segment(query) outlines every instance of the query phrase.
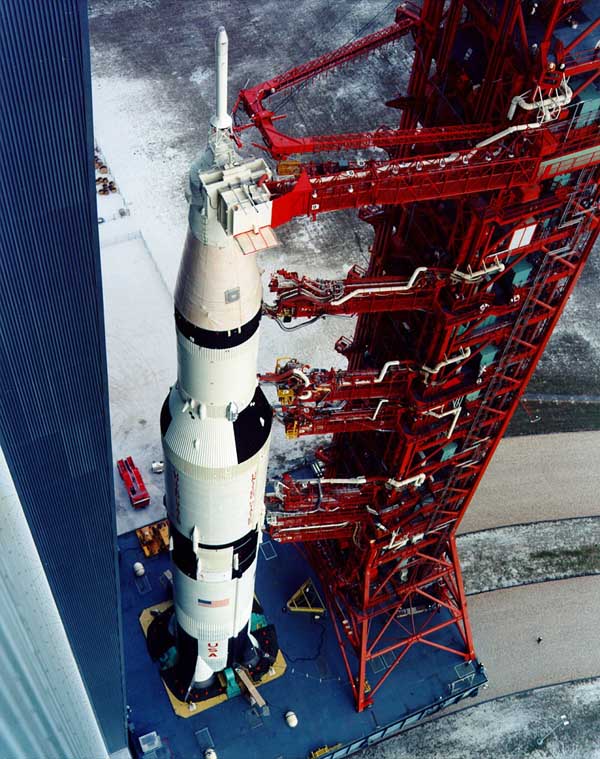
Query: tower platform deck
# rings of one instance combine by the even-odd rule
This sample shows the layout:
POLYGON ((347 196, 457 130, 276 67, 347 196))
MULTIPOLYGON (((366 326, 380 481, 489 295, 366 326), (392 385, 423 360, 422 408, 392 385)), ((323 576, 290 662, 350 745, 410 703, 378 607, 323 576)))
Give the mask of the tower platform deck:
MULTIPOLYGON (((150 659, 138 617, 143 610, 168 599, 168 588, 160 579, 169 566, 169 554, 145 558, 134 531, 119 537, 127 696, 135 732, 133 742, 139 751, 139 736, 156 730, 164 745, 152 759, 203 759, 205 749, 213 746, 219 759, 302 759, 327 746, 328 750, 315 756, 340 759, 415 725, 419 720, 470 695, 475 695, 487 680, 482 667, 464 663, 443 649, 414 645, 375 696, 375 706, 357 714, 335 634, 327 617, 315 621, 310 614, 283 612, 287 601, 310 576, 319 588, 316 578, 296 548, 266 540, 260 546, 256 592, 269 622, 274 622, 287 667, 284 675, 259 687, 270 714, 264 717, 240 695, 184 720, 175 715, 160 677, 158 665, 150 659), (294 729, 288 727, 283 716, 289 709, 295 712, 300 724, 294 729), (131 568, 136 561, 144 562, 145 576, 138 579, 131 568)), ((444 646, 460 648, 462 642, 452 625, 436 633, 435 641, 444 646)), ((372 678, 378 679, 394 660, 388 655, 370 663, 372 678)))

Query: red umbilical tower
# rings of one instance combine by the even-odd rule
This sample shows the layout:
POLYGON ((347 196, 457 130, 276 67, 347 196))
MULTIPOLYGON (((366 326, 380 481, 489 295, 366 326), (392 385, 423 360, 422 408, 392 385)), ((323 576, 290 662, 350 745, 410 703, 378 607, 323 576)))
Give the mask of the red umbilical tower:
POLYGON ((392 25, 240 93, 236 106, 237 133, 256 127, 270 156, 280 161, 279 179, 267 183, 273 198, 272 227, 296 217, 352 208, 375 230, 368 269, 353 267, 344 281, 313 280, 282 270, 270 281, 276 304, 264 309, 275 318, 317 317, 328 314, 359 315, 353 339, 341 338, 335 346, 348 360, 347 371, 313 369, 291 360, 262 379, 277 384, 288 436, 334 433, 332 446, 318 451, 323 476, 306 481, 284 476, 269 501, 267 520, 273 538, 282 541, 299 541, 320 578, 358 709, 363 710, 410 649, 418 644, 449 651, 465 662, 476 661, 455 543, 456 529, 523 393, 598 235, 599 94, 593 84, 600 71, 594 32, 600 24, 598 3, 565 1, 423 0, 422 4, 401 3, 392 25), (387 104, 402 110, 398 129, 294 138, 277 130, 267 99, 407 35, 414 37, 415 57, 406 94, 387 104), (366 663, 383 654, 394 659, 377 681, 367 681, 366 663), (376 147, 387 150, 388 160, 353 161, 351 151, 376 147), (313 157, 330 151, 348 155, 343 167, 313 157), (460 645, 446 645, 439 633, 450 626, 458 630, 460 645), (311 155, 309 162, 283 159, 311 155))

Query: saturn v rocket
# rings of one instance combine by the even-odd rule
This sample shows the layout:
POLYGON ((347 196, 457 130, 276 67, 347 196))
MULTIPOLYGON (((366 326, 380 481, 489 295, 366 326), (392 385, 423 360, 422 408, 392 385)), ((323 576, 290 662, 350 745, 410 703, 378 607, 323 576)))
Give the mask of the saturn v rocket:
POLYGON ((273 411, 256 381, 262 290, 256 252, 277 242, 270 227, 271 201, 265 182, 272 174, 263 159, 242 159, 235 151, 231 136, 232 121, 227 111, 227 34, 221 26, 216 38, 216 112, 210 123, 208 147, 191 166, 189 177, 189 225, 174 296, 178 363, 177 381, 163 404, 160 422, 165 461, 165 500, 170 526, 174 600, 173 624, 178 656, 191 676, 189 689, 210 685, 216 673, 235 664, 252 666, 262 654, 250 630, 258 549, 264 517, 264 495, 273 411))

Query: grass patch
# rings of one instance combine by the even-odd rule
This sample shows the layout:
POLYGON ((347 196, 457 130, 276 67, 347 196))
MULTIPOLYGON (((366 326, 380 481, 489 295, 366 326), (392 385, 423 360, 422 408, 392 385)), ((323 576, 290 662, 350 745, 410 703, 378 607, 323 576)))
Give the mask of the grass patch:
POLYGON ((580 519, 562 520, 544 523, 511 526, 460 536, 458 542, 466 589, 469 594, 533 582, 561 579, 578 576, 600 574, 600 517, 587 517, 580 519))
POLYGON ((550 433, 600 430, 600 403, 570 401, 566 402, 548 401, 541 402, 527 401, 526 405, 529 412, 529 416, 524 410, 520 403, 512 418, 506 436, 512 436, 546 434, 550 433), (538 419, 535 423, 531 423, 531 418, 538 419))
POLYGON ((568 571, 573 574, 592 572, 600 572, 600 546, 595 544, 593 545, 586 545, 568 549, 563 548, 549 549, 539 551, 531 553, 531 559, 543 561, 546 571, 568 571))

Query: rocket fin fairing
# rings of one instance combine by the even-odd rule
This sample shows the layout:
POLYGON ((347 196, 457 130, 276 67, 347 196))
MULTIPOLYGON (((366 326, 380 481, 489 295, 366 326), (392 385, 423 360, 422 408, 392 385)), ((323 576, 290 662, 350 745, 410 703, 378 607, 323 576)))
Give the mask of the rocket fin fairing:
POLYGON ((244 160, 235 153, 230 135, 231 119, 227 111, 227 35, 221 27, 216 39, 217 79, 216 113, 212 120, 207 150, 192 164, 189 181, 189 226, 175 292, 175 314, 178 362, 177 380, 164 403, 161 415, 161 432, 165 464, 165 497, 171 532, 174 599, 178 656, 190 672, 190 688, 208 683, 215 673, 235 664, 251 665, 261 655, 250 632, 257 556, 264 516, 264 496, 273 410, 257 383, 257 357, 263 292, 255 252, 245 255, 235 236, 270 227, 271 199, 263 178, 272 174, 263 159, 244 160))

